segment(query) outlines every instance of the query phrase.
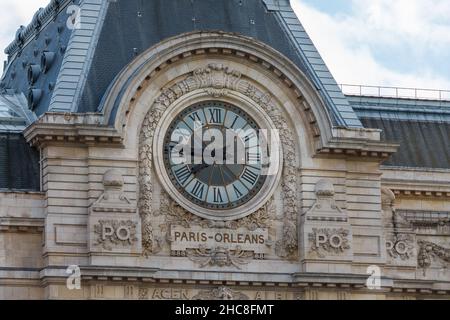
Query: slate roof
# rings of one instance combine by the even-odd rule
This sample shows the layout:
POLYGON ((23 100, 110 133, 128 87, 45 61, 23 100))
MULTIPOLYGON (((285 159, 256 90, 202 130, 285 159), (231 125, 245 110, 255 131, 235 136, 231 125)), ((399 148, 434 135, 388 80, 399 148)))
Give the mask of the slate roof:
POLYGON ((347 97, 366 128, 373 128, 382 129, 382 140, 400 144, 399 151, 383 164, 388 166, 450 169, 450 101, 423 100, 352 96, 347 97))
POLYGON ((66 25, 68 15, 66 11, 72 0, 52 0, 48 6, 44 9, 41 8, 35 15, 31 23, 26 27, 22 26, 19 28, 13 41, 5 50, 8 55, 8 60, 1 80, 0 87, 4 89, 12 90, 18 94, 22 94, 27 98, 31 89, 36 89, 40 90, 40 99, 31 108, 39 115, 45 113, 48 109, 54 90, 55 83, 61 68, 62 63, 72 31, 66 25), (45 67, 41 65, 43 54, 51 54, 53 58, 47 58, 47 64, 45 67), (34 67, 34 75, 35 77, 31 83, 28 77, 30 67, 34 67))
POLYGON ((11 92, 4 92, 0 94, 0 190, 16 190, 39 191, 39 155, 36 149, 31 147, 24 139, 22 132, 27 126, 36 120, 36 116, 28 109, 26 98, 21 94, 15 94, 11 92))
POLYGON ((29 146, 21 133, 14 133, 0 132, 0 190, 11 190, 34 191, 40 191, 39 170, 39 154, 37 150, 29 146))
POLYGON ((15 40, 6 50, 11 58, 3 78, 2 86, 28 95, 31 88, 42 90, 42 98, 33 108, 38 116, 47 111, 74 112, 96 112, 107 89, 118 73, 140 53, 163 40, 176 35, 194 31, 219 31, 231 32, 251 37, 267 44, 290 58, 310 79, 314 84, 329 110, 335 125, 346 127, 361 127, 362 125, 335 81, 287 0, 133 0, 119 1, 97 0, 52 0, 48 7, 39 11, 29 26, 20 29, 15 40), (45 50, 56 54, 51 69, 46 73, 40 72, 32 85, 27 78, 26 73, 30 65, 37 65, 45 50), (81 28, 70 30, 66 25, 72 4, 81 4, 81 28))

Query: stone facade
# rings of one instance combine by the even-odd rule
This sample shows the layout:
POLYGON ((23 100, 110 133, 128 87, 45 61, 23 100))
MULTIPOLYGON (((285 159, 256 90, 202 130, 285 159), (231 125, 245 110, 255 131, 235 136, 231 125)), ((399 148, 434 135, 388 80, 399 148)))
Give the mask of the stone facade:
POLYGON ((193 33, 166 40, 139 56, 117 77, 104 101, 103 113, 47 113, 24 131, 27 141, 41 151, 41 171, 42 193, 0 192, 0 299, 203 299, 224 300, 409 299, 450 298, 450 171, 383 167, 381 163, 396 151, 397 146, 380 141, 380 130, 333 127, 328 111, 311 82, 284 56, 252 39, 234 35, 193 33), (155 169, 154 138, 163 115, 178 106, 211 99, 233 102, 266 114, 280 133, 283 162, 276 190, 254 213, 242 218, 224 221, 201 217, 183 207, 168 193, 155 169), (249 236, 262 239, 260 243, 238 245, 223 240, 249 236), (201 232, 221 236, 200 246, 195 235, 201 232), (188 244, 178 242, 176 234, 194 233, 188 244), (69 270, 79 270, 80 289, 70 287, 77 281, 69 270), (116 116, 112 127, 109 122, 113 112, 116 116))

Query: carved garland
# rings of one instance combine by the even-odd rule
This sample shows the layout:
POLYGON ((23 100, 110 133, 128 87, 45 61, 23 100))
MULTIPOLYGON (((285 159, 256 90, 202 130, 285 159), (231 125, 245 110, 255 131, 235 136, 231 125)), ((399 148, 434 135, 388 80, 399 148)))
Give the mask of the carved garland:
POLYGON ((184 95, 195 90, 202 89, 207 93, 215 97, 225 95, 230 91, 237 91, 247 96, 257 103, 270 117, 279 131, 281 142, 283 146, 284 166, 283 178, 282 182, 284 209, 285 214, 284 219, 283 237, 277 244, 277 255, 286 258, 296 258, 298 246, 297 229, 297 216, 296 189, 297 183, 295 165, 295 148, 293 136, 285 118, 272 101, 272 96, 268 93, 262 92, 249 82, 242 79, 241 73, 231 70, 222 64, 210 64, 205 68, 197 69, 191 75, 167 89, 157 98, 144 119, 140 140, 140 187, 139 208, 142 221, 143 253, 147 257, 159 250, 161 240, 153 235, 152 215, 159 215, 152 210, 153 174, 153 162, 152 147, 155 130, 165 110, 175 101, 184 95))
POLYGON ((446 268, 450 262, 450 249, 444 247, 429 241, 419 240, 418 243, 419 247, 418 260, 418 266, 423 269, 424 277, 426 274, 426 270, 431 267, 433 259, 437 259, 441 261, 446 268))

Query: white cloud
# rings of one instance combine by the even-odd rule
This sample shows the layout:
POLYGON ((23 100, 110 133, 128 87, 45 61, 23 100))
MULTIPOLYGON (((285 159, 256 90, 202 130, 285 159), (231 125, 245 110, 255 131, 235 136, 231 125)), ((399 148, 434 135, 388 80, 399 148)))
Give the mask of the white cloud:
POLYGON ((351 12, 335 14, 324 13, 308 5, 302 0, 291 0, 293 7, 336 79, 340 83, 393 86, 445 89, 450 89, 450 70, 446 72, 449 76, 445 77, 436 70, 438 64, 428 60, 437 57, 448 62, 450 55, 450 25, 448 18, 450 14, 450 0, 351 0, 351 12), (405 59, 413 61, 408 69, 399 71, 389 67, 389 57, 376 57, 377 48, 385 53, 391 51, 393 61, 405 59))

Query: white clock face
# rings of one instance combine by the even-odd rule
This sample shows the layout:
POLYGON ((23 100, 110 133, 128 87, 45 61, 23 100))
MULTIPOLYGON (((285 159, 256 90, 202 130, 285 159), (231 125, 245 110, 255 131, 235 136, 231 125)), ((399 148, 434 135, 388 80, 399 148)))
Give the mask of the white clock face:
POLYGON ((263 175, 262 152, 258 125, 244 110, 228 103, 215 101, 209 101, 196 104, 185 109, 174 118, 165 134, 163 152, 164 165, 171 182, 178 192, 191 203, 206 209, 219 210, 227 210, 243 206, 256 196, 264 186, 267 177, 263 175))

